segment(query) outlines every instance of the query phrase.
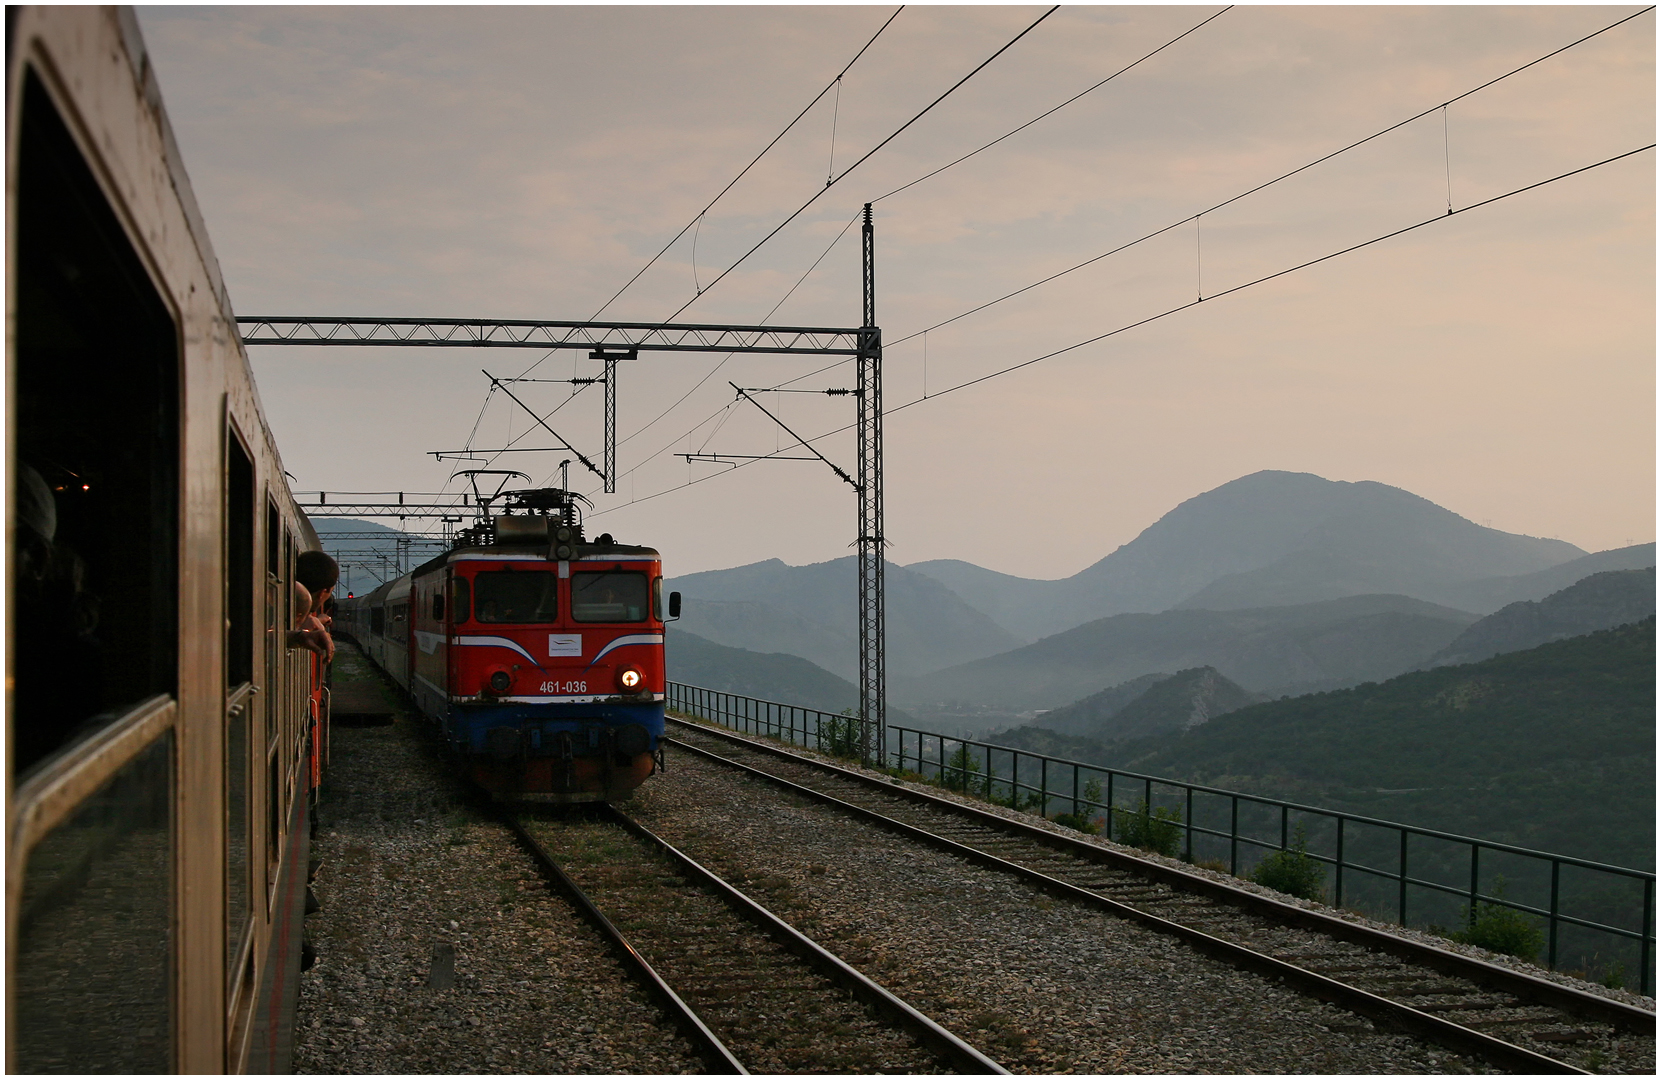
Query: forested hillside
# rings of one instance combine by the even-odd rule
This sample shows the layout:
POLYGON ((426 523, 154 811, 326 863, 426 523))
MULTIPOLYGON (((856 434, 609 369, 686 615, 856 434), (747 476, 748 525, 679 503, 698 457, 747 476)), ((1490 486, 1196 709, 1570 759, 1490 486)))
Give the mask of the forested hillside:
POLYGON ((1639 868, 1653 869, 1655 808, 1655 623, 1654 619, 1468 664, 1406 674, 1385 682, 1249 706, 1185 732, 1118 744, 1109 763, 1117 767, 1282 798, 1639 868))

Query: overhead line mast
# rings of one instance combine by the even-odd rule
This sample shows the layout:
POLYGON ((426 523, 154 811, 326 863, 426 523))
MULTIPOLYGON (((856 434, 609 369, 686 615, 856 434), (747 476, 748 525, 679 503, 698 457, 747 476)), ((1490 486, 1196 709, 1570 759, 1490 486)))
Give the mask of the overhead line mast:
POLYGON ((876 324, 874 273, 874 239, 871 203, 865 205, 862 233, 863 322, 859 332, 857 410, 859 534, 858 551, 860 713, 862 725, 862 761, 886 764, 886 689, 884 555, 882 466, 881 333, 876 324))

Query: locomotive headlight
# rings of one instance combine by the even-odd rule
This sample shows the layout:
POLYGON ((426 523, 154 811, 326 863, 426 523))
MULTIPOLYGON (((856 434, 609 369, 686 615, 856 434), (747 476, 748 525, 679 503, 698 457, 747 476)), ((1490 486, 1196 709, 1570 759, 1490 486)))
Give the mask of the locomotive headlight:
POLYGON ((508 672, 502 670, 498 670, 491 673, 488 680, 489 689, 498 694, 507 692, 511 686, 512 680, 508 672))
POLYGON ((618 685, 625 691, 632 691, 638 688, 642 683, 643 677, 641 672, 633 668, 626 668, 618 674, 618 685))

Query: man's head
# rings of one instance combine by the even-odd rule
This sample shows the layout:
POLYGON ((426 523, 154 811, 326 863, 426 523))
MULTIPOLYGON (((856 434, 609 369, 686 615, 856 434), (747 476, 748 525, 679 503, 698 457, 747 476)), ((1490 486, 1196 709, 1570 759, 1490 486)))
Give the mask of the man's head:
POLYGON ((334 559, 322 550, 301 552, 296 559, 296 578, 309 592, 314 598, 321 598, 334 587, 338 580, 339 572, 338 565, 334 559))

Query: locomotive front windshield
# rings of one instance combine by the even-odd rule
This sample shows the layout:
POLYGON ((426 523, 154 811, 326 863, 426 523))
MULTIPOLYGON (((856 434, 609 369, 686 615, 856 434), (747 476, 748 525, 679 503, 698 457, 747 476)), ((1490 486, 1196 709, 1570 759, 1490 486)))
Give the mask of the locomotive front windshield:
POLYGON ((645 620, 648 609, 648 589, 646 575, 637 571, 611 571, 574 573, 571 578, 572 618, 579 622, 639 622, 645 620))
POLYGON ((497 571, 478 573, 473 580, 474 618, 483 623, 528 624, 556 621, 558 614, 557 577, 550 571, 497 571))

